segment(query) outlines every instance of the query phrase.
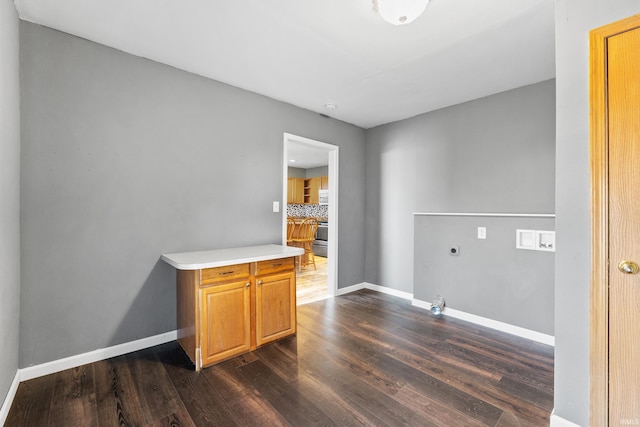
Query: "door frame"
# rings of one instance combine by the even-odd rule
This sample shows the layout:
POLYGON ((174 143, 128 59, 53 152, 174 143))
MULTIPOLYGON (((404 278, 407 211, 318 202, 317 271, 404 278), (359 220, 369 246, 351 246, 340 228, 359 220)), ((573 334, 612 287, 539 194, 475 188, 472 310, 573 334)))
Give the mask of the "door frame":
POLYGON ((607 41, 609 37, 640 27, 640 15, 636 15, 590 31, 590 159, 591 193, 591 272, 590 295, 590 425, 608 426, 609 372, 609 233, 608 227, 609 219, 609 193, 608 178, 609 174, 608 155, 609 149, 608 126, 608 102, 606 82, 607 74, 607 41))
POLYGON ((335 145, 292 134, 285 132, 283 138, 284 142, 283 157, 283 180, 282 239, 283 245, 286 245, 287 214, 286 209, 287 204, 288 168, 288 144, 293 141, 314 147, 323 149, 327 151, 328 160, 329 197, 328 214, 330 219, 328 226, 327 265, 327 295, 330 297, 337 295, 338 249, 338 222, 339 218, 338 214, 339 166, 339 147, 335 145))

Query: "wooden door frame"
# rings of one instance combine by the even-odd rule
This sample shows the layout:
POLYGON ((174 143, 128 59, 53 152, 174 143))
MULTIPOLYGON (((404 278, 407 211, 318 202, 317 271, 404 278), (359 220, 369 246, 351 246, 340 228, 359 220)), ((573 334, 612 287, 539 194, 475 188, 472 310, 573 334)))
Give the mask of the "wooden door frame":
POLYGON ((590 426, 608 426, 609 338, 609 256, 609 234, 608 230, 609 216, 608 155, 609 149, 608 126, 607 67, 607 41, 609 37, 640 27, 640 14, 630 17, 590 31, 590 159, 591 181, 591 271, 590 298, 590 426))

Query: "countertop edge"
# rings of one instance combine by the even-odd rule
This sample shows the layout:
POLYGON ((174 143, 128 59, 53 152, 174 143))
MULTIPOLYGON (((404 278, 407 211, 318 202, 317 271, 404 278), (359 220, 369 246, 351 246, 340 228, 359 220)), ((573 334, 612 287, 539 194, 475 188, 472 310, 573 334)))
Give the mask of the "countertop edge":
POLYGON ((302 248, 278 245, 264 245, 256 246, 191 252, 162 254, 160 259, 179 270, 198 270, 208 268, 220 267, 237 264, 241 264, 302 255, 304 251, 302 248))

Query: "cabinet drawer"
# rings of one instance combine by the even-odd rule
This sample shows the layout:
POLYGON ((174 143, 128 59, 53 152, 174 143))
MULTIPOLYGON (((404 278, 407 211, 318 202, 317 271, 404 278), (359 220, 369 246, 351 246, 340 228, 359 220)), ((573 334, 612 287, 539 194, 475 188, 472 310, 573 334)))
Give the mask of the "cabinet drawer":
POLYGON ((256 262, 256 268, 255 275, 257 276, 269 274, 284 271, 289 271, 295 269, 294 260, 293 256, 288 258, 276 259, 256 262))
POLYGON ((239 264, 237 265, 233 265, 206 269, 202 269, 201 284, 207 284, 244 278, 248 278, 250 275, 250 268, 249 264, 239 264))

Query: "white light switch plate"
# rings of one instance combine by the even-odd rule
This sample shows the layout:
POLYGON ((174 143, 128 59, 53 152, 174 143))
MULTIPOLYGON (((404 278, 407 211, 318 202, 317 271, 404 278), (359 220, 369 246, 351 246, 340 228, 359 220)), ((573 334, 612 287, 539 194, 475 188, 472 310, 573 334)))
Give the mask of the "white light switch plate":
POLYGON ((480 239, 486 239, 486 227, 478 227, 477 230, 477 238, 480 239))
POLYGON ((273 212, 279 212, 279 201, 273 201, 273 212))

